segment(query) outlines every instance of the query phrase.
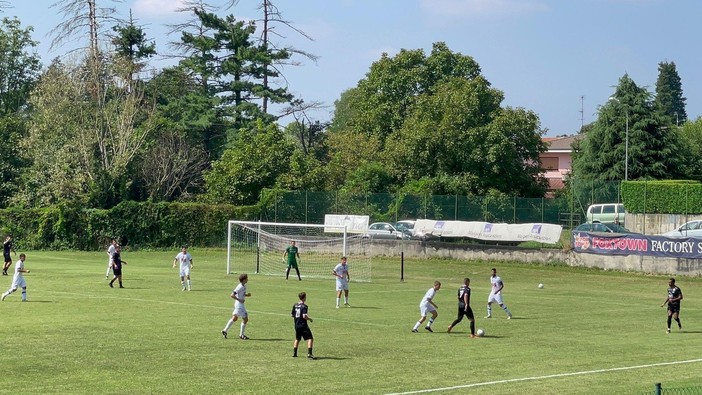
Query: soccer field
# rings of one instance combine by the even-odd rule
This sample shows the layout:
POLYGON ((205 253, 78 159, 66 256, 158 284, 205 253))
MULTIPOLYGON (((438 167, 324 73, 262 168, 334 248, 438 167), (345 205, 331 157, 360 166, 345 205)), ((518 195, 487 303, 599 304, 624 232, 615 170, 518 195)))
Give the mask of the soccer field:
MULTIPOLYGON (((665 335, 666 309, 659 306, 666 297, 667 277, 553 266, 438 260, 410 260, 405 262, 405 281, 401 283, 399 259, 374 259, 372 283, 350 283, 350 308, 335 309, 335 284, 330 272, 337 262, 329 262, 329 279, 289 279, 250 274, 247 288, 252 295, 246 302, 250 320, 246 333, 250 340, 238 340, 238 321, 230 330, 229 340, 219 334, 231 314, 233 302, 229 295, 238 282, 236 275, 225 276, 225 250, 193 249, 193 292, 182 292, 177 270, 170 267, 177 252, 123 252, 125 289, 109 288, 104 278, 107 255, 103 252, 27 252, 28 303, 21 303, 19 291, 0 303, 0 393, 115 393, 222 394, 239 393, 382 394, 411 392, 517 394, 635 394, 653 390, 654 383, 662 382, 665 387, 701 386, 702 378, 702 278, 676 277, 684 295, 681 316, 684 330, 665 335), (307 291, 317 360, 308 360, 302 343, 299 358, 292 358, 293 324, 289 314, 299 291, 307 291), (487 331, 484 338, 470 339, 465 319, 450 335, 445 330, 455 317, 457 289, 463 277, 471 277, 472 307, 476 316, 476 327, 487 331), (444 284, 434 300, 440 309, 433 333, 409 331, 419 317, 418 303, 435 279, 444 284), (491 267, 496 267, 505 284, 504 301, 515 317, 511 320, 495 305, 492 320, 484 319, 491 267)), ((0 288, 3 292, 10 284, 12 276, 1 276, 0 288)), ((349 262, 353 280, 353 261, 349 262)))

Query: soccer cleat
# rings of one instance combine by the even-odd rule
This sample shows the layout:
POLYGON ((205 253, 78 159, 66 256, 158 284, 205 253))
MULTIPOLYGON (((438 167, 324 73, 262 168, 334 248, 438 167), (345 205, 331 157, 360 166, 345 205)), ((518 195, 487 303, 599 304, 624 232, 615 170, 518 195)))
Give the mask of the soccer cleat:
POLYGON ((112 283, 107 284, 111 287, 109 288, 114 288, 113 283, 112 283))
POLYGON ((350 307, 352 306, 348 303, 345 303, 344 306, 346 307, 350 307))
POLYGON ((314 355, 310 354, 308 354, 307 357, 309 359, 315 360, 317 359, 314 355))
POLYGON ((492 318, 491 315, 486 316, 483 318, 488 319, 492 318))
POLYGON ((124 286, 120 285, 119 288, 126 288, 124 286))
POLYGON ((670 328, 669 327, 666 331, 666 334, 670 334, 671 332, 670 328))
POLYGON ((507 319, 512 319, 512 315, 511 314, 507 316, 507 319))
POLYGON ((242 340, 249 340, 249 339, 246 335, 242 335, 238 337, 242 340))
POLYGON ((425 329, 430 332, 432 332, 434 331, 430 328, 432 327, 426 326, 425 329))
POLYGON ((447 333, 451 333, 452 329, 452 327, 450 324, 447 329, 447 333))
POLYGON ((8 295, 9 294, 3 293, 1 297, 0 296, 0 301, 4 301, 8 295))
POLYGON ((186 287, 184 287, 183 286, 182 291, 186 291, 186 287))
POLYGON ((416 333, 418 333, 418 330, 416 329, 412 329, 411 332, 416 333))
POLYGON ((222 329, 221 333, 224 338, 227 339, 227 332, 223 330, 222 329))
POLYGON ((471 333, 470 338, 478 338, 478 336, 474 334, 472 334, 471 333))
POLYGON ((336 308, 338 309, 341 307, 338 305, 336 305, 336 308))
POLYGON ((297 358, 298 357, 297 354, 293 354, 292 357, 297 358))

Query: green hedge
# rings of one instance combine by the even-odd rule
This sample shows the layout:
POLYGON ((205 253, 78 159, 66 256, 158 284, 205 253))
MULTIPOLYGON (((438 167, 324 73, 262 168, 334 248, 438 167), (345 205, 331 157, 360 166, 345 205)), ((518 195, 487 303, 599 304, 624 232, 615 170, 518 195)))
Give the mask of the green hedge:
POLYGON ((634 213, 659 214, 702 214, 702 184, 696 181, 678 180, 666 180, 664 181, 630 181, 622 182, 622 196, 627 212, 634 213))
POLYGON ((103 249, 112 237, 118 238, 119 242, 132 248, 170 248, 184 244, 201 247, 212 247, 226 245, 226 221, 230 219, 253 220, 258 218, 260 210, 257 206, 210 205, 186 203, 149 203, 125 201, 109 210, 95 209, 84 209, 77 207, 61 206, 39 209, 8 209, 0 210, 0 233, 5 234, 12 234, 19 249, 68 249, 91 250, 103 249))

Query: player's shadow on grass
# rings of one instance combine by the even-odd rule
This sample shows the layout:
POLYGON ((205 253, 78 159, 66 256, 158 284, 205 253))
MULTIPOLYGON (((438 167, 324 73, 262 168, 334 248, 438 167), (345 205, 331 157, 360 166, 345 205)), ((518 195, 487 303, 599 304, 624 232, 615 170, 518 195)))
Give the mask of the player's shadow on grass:
POLYGON ((23 303, 56 303, 56 301, 50 300, 27 300, 27 301, 23 303))
POLYGON ((499 339, 505 337, 503 336, 489 335, 485 335, 479 338, 495 339, 499 339))
POLYGON ((316 360, 347 360, 351 358, 345 357, 341 357, 323 356, 316 356, 316 360))
POLYGON ((687 329, 678 332, 674 332, 674 333, 681 334, 698 334, 702 333, 702 330, 686 330, 687 329))

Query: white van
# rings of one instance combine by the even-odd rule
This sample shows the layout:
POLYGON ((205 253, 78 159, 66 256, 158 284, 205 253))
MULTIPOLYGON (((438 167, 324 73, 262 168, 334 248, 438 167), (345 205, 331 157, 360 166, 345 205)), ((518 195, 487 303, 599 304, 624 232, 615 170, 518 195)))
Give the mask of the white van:
POLYGON ((604 204, 594 204, 589 206, 586 214, 587 222, 590 223, 616 223, 624 226, 626 221, 626 212, 622 203, 606 203, 604 204))

